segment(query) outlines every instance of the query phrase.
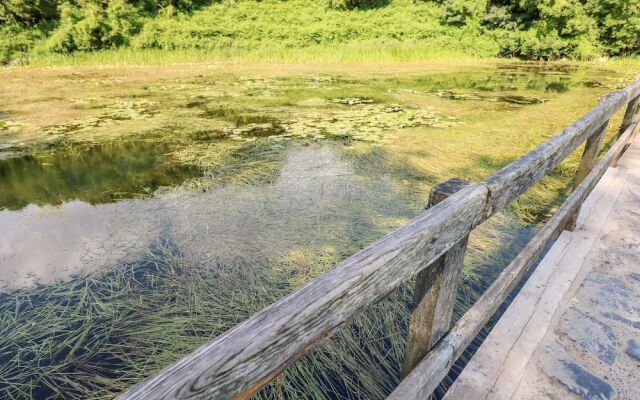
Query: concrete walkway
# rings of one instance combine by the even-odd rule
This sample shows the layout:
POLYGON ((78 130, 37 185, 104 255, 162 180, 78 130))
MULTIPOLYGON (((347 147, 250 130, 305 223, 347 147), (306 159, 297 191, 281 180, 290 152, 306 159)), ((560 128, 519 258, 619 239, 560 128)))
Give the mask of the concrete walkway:
POLYGON ((617 168, 609 168, 583 206, 575 232, 563 232, 448 393, 446 400, 504 399, 640 399, 640 135, 623 156, 617 168))

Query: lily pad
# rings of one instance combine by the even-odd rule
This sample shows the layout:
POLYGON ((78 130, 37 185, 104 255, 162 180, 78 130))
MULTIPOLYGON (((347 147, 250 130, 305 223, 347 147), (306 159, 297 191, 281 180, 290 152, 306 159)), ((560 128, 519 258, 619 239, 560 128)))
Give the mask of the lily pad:
POLYGON ((439 91, 435 94, 440 97, 449 99, 454 100, 484 100, 485 98, 476 92, 472 93, 460 93, 449 91, 439 91))
POLYGON ((331 99, 331 103, 341 104, 349 106, 367 104, 371 104, 375 102, 374 100, 369 98, 348 97, 346 98, 337 98, 331 99))
POLYGON ((467 93, 448 91, 440 91, 435 94, 440 97, 455 100, 491 101, 522 105, 542 104, 547 101, 545 99, 534 97, 518 95, 504 95, 482 94, 475 92, 467 93))
POLYGON ((541 104, 546 102, 546 100, 541 98, 522 96, 514 95, 509 96, 499 96, 498 99, 500 101, 515 104, 526 105, 537 104, 541 104))

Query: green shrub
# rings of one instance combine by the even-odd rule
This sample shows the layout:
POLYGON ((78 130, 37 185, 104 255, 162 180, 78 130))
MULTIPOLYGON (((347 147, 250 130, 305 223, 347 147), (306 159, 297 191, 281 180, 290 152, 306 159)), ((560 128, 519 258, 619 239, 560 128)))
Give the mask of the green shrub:
POLYGON ((556 30, 547 30, 544 35, 541 35, 539 29, 531 29, 521 34, 521 40, 519 44, 520 51, 520 55, 530 59, 543 59, 547 60, 560 58, 568 54, 569 47, 567 41, 561 38, 556 30))
POLYGON ((172 15, 177 11, 188 11, 207 4, 211 4, 211 0, 138 0, 135 4, 144 11, 155 13, 163 11, 167 14, 172 15))
POLYGON ((595 20, 588 15, 580 0, 543 0, 538 3, 538 8, 540 12, 540 21, 535 25, 540 46, 542 58, 554 58, 567 56, 581 58, 589 58, 593 56, 597 48, 598 33, 595 20))
POLYGON ((2 0, 0 3, 0 24, 20 24, 33 26, 40 22, 55 19, 58 15, 57 6, 59 0, 2 0))
POLYGON ((86 51, 117 47, 127 44, 131 36, 139 30, 141 23, 140 15, 136 8, 122 0, 111 0, 105 5, 92 1, 82 0, 77 6, 66 3, 61 6, 61 12, 60 21, 58 26, 44 44, 44 48, 49 51, 64 53, 78 50, 86 51))
POLYGON ((491 5, 486 12, 482 17, 482 24, 492 29, 500 28, 505 29, 514 30, 518 28, 518 23, 508 6, 503 6, 491 5))
POLYGON ((517 56, 528 59, 551 59, 566 58, 591 59, 601 54, 603 50, 598 41, 598 28, 595 20, 589 14, 580 0, 523 0, 516 4, 491 6, 483 18, 483 24, 500 32, 496 35, 501 45, 501 55, 517 56))
POLYGON ((446 45, 446 50, 474 54, 511 56, 529 59, 549 59, 564 58, 591 59, 602 54, 629 55, 640 53, 640 0, 322 0, 130 0, 0 0, 0 49, 3 61, 35 51, 46 53, 66 53, 122 47, 213 51, 241 57, 243 53, 278 48, 285 52, 313 46, 330 46, 353 43, 396 43, 408 48, 413 44, 436 51, 446 45))
POLYGON ((494 30, 493 33, 496 42, 499 43, 500 49, 497 55, 504 57, 518 57, 522 55, 521 48, 522 38, 523 34, 521 31, 511 30, 494 30))
POLYGON ((479 23, 487 8, 487 0, 444 0, 443 7, 442 22, 448 25, 457 26, 461 26, 479 23))
POLYGON ((539 26, 542 27, 541 33, 545 34, 545 31, 551 32, 554 31, 561 37, 566 38, 574 38, 587 35, 596 36, 596 25, 594 20, 588 16, 580 0, 543 0, 538 2, 537 6, 540 12, 540 17, 539 26))
POLYGON ((361 9, 376 8, 387 4, 389 0, 329 0, 329 7, 337 9, 350 10, 358 8, 361 9))
POLYGON ((640 53, 640 0, 587 0, 585 8, 590 15, 592 15, 598 26, 599 33, 598 37, 600 42, 608 49, 609 53, 616 55, 630 55, 640 53))
POLYGON ((21 63, 26 61, 28 53, 34 45, 34 43, 42 37, 42 32, 34 28, 28 28, 15 24, 0 25, 0 64, 5 64, 13 62, 17 62, 21 63))

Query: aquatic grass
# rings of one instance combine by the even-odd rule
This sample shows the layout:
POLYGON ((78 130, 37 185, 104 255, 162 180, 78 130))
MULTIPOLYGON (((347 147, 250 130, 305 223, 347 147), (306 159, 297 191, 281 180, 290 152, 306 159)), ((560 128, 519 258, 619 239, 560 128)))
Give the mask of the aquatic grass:
MULTIPOLYGON (((142 373, 150 368, 158 368, 192 349, 215 333, 228 328, 248 315, 238 310, 221 309, 225 302, 219 292, 207 293, 208 284, 216 281, 216 270, 206 266, 187 268, 170 245, 160 244, 147 254, 143 254, 138 262, 119 266, 102 273, 81 278, 59 285, 43 287, 24 293, 20 291, 3 295, 1 353, 3 369, 8 373, 3 375, 0 393, 4 398, 36 397, 43 398, 63 392, 67 398, 110 398, 117 391, 140 379, 142 373), (219 316, 228 316, 208 323, 207 313, 216 311, 219 316)), ((244 300, 241 296, 234 298, 236 302, 244 300)))
MULTIPOLYGON (((205 171, 203 178, 188 179, 178 188, 161 190, 172 202, 162 203, 168 210, 197 208, 197 214, 185 213, 184 238, 162 235, 148 250, 93 273, 50 285, 26 288, 2 295, 0 306, 0 397, 108 398, 176 360, 339 263, 343 259, 420 213, 431 186, 454 176, 479 181, 548 138, 592 106, 598 96, 617 83, 614 72, 576 72, 572 65, 562 69, 503 66, 469 74, 412 73, 401 77, 384 75, 305 70, 292 77, 259 76, 241 80, 245 72, 207 72, 204 66, 164 67, 162 81, 146 79, 149 69, 127 70, 113 84, 106 73, 87 70, 81 76, 60 77, 60 70, 32 72, 64 81, 63 88, 55 85, 26 91, 60 91, 60 98, 91 87, 93 94, 120 92, 120 100, 144 93, 158 113, 141 121, 115 121, 103 135, 100 126, 68 133, 63 144, 83 155, 77 143, 132 139, 144 140, 154 146, 170 143, 176 147, 166 151, 173 161, 205 171), (444 126, 389 126, 374 132, 380 140, 366 141, 347 136, 317 138, 300 135, 277 140, 282 134, 265 137, 244 130, 231 137, 241 114, 281 118, 285 109, 287 117, 339 113, 336 119, 374 107, 378 111, 394 105, 455 119, 456 124, 444 126), (437 89, 484 90, 496 96, 514 92, 526 97, 549 99, 541 104, 507 104, 485 99, 463 101, 438 97, 437 89), (196 224, 216 224, 202 215, 217 215, 222 222, 232 221, 217 236, 210 230, 199 238, 191 236, 196 224), (197 188, 210 195, 194 206, 173 194, 197 188), (300 165, 314 157, 321 158, 310 177, 309 171, 287 170, 285 166, 300 165), (365 98, 371 94, 372 104, 334 104, 331 99, 365 98), (317 195, 286 201, 291 187, 317 195), (328 172, 338 181, 322 180, 317 188, 306 183, 328 172), (570 78, 569 91, 562 88, 552 74, 570 78), (210 107, 223 109, 205 118, 201 112, 210 107), (595 73, 602 86, 589 86, 595 73)), ((283 373, 255 397, 266 399, 316 398, 321 399, 383 398, 397 385, 412 297, 412 282, 407 282, 283 373)), ((509 208, 472 232, 454 313, 457 320, 484 290, 569 190, 580 150, 509 208)), ((40 132, 26 128, 16 133, 22 139, 40 143, 40 132)), ((477 340, 443 385, 447 386, 478 344, 477 340)), ((37 115, 3 100, 3 109, 21 110, 36 120, 37 115)), ((1 83, 15 91, 12 79, 1 83)), ((364 131, 354 124, 350 129, 364 131)))
MULTIPOLYGON (((112 318, 119 330, 111 330, 108 336, 122 338, 117 343, 91 341, 82 333, 94 331, 93 324, 86 332, 80 324, 67 334, 91 354, 97 354, 95 359, 68 358, 68 364, 39 359, 40 365, 48 365, 42 375, 51 375, 48 369, 75 368, 79 362, 93 374, 75 371, 55 380, 28 380, 28 384, 44 392, 59 390, 78 398, 109 396, 132 381, 161 368, 261 308, 332 267, 342 259, 381 235, 405 222, 406 218, 382 219, 377 215, 381 210, 363 208, 353 220, 367 220, 374 223, 354 230, 350 220, 343 221, 348 235, 342 234, 332 222, 319 234, 333 246, 318 246, 313 240, 308 247, 298 247, 267 260, 244 257, 227 262, 194 259, 177 251, 170 242, 157 245, 134 262, 128 262, 64 284, 55 296, 48 296, 43 300, 58 305, 60 299, 66 302, 57 315, 68 321, 85 320, 89 304, 91 320, 100 323, 112 318), (78 387, 73 382, 76 376, 91 380, 91 386, 78 387), (96 291, 104 284, 109 289, 106 296, 96 291), (106 352, 114 357, 105 361, 99 359, 106 352), (80 297, 84 298, 76 307, 68 307, 80 297), (126 302, 128 297, 136 301, 126 302)), ((397 382, 397 372, 402 355, 412 287, 410 282, 339 333, 336 337, 312 354, 294 365, 277 381, 259 394, 258 398, 289 398, 311 393, 318 398, 382 398, 397 382)), ((482 226, 483 236, 490 232, 489 238, 482 241, 472 238, 469 264, 481 253, 484 261, 499 271, 501 265, 486 255, 489 248, 518 230, 508 217, 482 226)), ((40 319, 42 326, 58 323, 43 315, 24 314, 10 324, 27 324, 40 319)), ((34 308, 39 307, 42 300, 36 294, 49 291, 47 287, 24 291, 34 308)), ((274 237, 264 238, 258 235, 258 246, 277 243, 274 237)), ((9 375, 17 375, 19 379, 32 379, 10 370, 9 375)), ((22 363, 12 368, 26 367, 29 363, 22 363)), ((487 274, 475 278, 483 282, 487 274)), ((15 348, 25 348, 19 342, 15 348)))
POLYGON ((175 159, 184 164, 195 166, 206 172, 206 177, 187 184, 191 187, 195 185, 201 187, 230 182, 249 184, 256 184, 272 181, 279 171, 284 158, 284 146, 277 144, 262 141, 240 142, 226 140, 210 143, 194 144, 182 147, 172 154, 175 159))
POLYGON ((205 107, 201 115, 206 118, 219 118, 229 122, 231 122, 237 126, 241 126, 251 124, 270 123, 275 124, 279 121, 272 116, 262 114, 250 109, 242 109, 226 106, 220 106, 216 107, 205 107))
MULTIPOLYGON (((200 260, 181 254, 171 242, 160 242, 134 260, 67 282, 4 294, 0 308, 2 327, 0 339, 1 370, 0 395, 6 398, 34 397, 110 398, 133 383, 168 364, 299 286, 329 269, 347 253, 371 240, 366 234, 339 250, 299 249, 283 257, 267 260, 241 259, 229 264, 200 260)), ((408 282, 336 334, 332 339, 290 367, 281 377, 258 394, 256 398, 283 399, 308 395, 320 399, 349 398, 383 398, 397 383, 407 326, 412 284, 408 282)), ((472 239, 466 269, 479 261, 479 254, 495 253, 503 240, 520 229, 508 218, 501 217, 482 228, 479 234, 484 240, 472 239)), ((484 263, 492 265, 495 274, 505 260, 483 259, 484 263)), ((483 274, 476 286, 486 285, 491 276, 483 274)), ((469 302, 458 302, 456 314, 460 312, 469 302)))
MULTIPOLYGON (((562 67, 552 66, 538 66, 534 71, 517 64, 478 65, 473 70, 463 65, 452 67, 463 72, 456 75, 437 73, 441 67, 437 64, 426 66, 427 71, 420 73, 421 66, 381 65, 388 73, 356 73, 347 64, 339 74, 331 70, 331 65, 285 66, 281 70, 291 70, 291 76, 282 76, 261 70, 254 76, 235 66, 197 64, 193 65, 141 67, 100 67, 99 71, 109 69, 115 76, 111 78, 104 73, 86 67, 69 76, 63 67, 46 72, 33 68, 3 71, 3 93, 23 93, 19 99, 5 97, 1 104, 8 114, 3 120, 11 122, 10 143, 22 149, 45 142, 55 144, 109 140, 123 136, 138 137, 163 132, 170 138, 189 128, 199 127, 200 131, 225 129, 255 123, 281 126, 292 120, 300 125, 328 113, 335 113, 344 126, 343 130, 356 130, 364 123, 358 119, 359 105, 345 105, 342 111, 331 101, 343 99, 372 99, 378 105, 362 115, 370 120, 377 114, 383 115, 384 105, 402 107, 410 120, 412 114, 430 119, 425 127, 447 122, 454 108, 481 108, 480 104, 461 105, 443 98, 441 103, 436 100, 438 92, 464 89, 492 91, 487 102, 494 98, 514 98, 515 94, 526 99, 544 99, 555 105, 556 94, 567 93, 568 98, 574 97, 570 92, 557 92, 556 86, 574 87, 594 81, 603 86, 589 89, 605 93, 608 88, 625 84, 610 77, 618 75, 613 70, 595 69, 592 75, 573 65, 561 74, 545 73, 562 67), (83 97, 77 94, 88 92, 92 95, 83 97), (393 73, 396 68, 403 77, 393 73), (8 115, 20 115, 19 120, 8 115), (144 74, 146 68, 152 73, 144 74), (442 104, 440 109, 432 107, 442 104)), ((388 121, 384 124, 384 130, 395 129, 401 121, 388 121)), ((527 105, 514 103, 508 106, 534 108, 537 104, 527 105)), ((366 67, 375 72, 375 64, 366 67)))

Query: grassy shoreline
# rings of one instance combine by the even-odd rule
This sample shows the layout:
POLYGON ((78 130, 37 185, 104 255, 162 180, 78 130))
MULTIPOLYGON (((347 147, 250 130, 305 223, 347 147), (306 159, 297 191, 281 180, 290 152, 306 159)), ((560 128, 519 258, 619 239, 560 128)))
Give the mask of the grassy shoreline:
POLYGON ((508 57, 496 57, 484 54, 476 54, 463 51, 444 49, 417 43, 390 43, 356 42, 346 44, 326 46, 322 45, 298 48, 267 46, 254 49, 237 49, 211 50, 183 49, 171 50, 122 48, 89 52, 78 52, 69 54, 37 53, 30 55, 27 63, 0 67, 0 71, 15 68, 71 66, 101 66, 117 65, 128 66, 141 65, 145 66, 183 64, 224 64, 235 65, 267 64, 334 65, 379 64, 383 65, 400 64, 445 64, 449 66, 468 66, 506 64, 515 64, 561 66, 565 65, 617 67, 640 66, 640 57, 623 57, 603 58, 586 61, 566 59, 534 62, 508 57))
MULTIPOLYGON (((418 59, 491 58, 498 56, 516 56, 530 60, 596 60, 602 56, 638 55, 637 5, 611 11, 607 0, 567 1, 552 7, 543 2, 501 1, 486 0, 471 2, 458 1, 370 0, 339 0, 310 2, 306 0, 218 1, 199 0, 130 2, 122 0, 105 2, 95 1, 47 0, 31 6, 27 0, 14 0, 14 7, 0 8, 0 63, 44 63, 74 54, 84 59, 84 52, 108 49, 126 49, 117 56, 153 48, 165 54, 152 56, 152 60, 169 58, 176 60, 174 51, 193 54, 188 59, 202 60, 200 52, 217 58, 234 59, 313 61, 414 60, 418 59)), ((139 61, 148 62, 144 56, 139 61)))
POLYGON ((176 50, 140 49, 125 48, 90 52, 80 52, 68 54, 36 53, 30 56, 27 66, 78 65, 114 64, 129 65, 136 64, 145 65, 161 65, 179 63, 225 62, 246 63, 268 62, 273 63, 377 63, 414 62, 445 62, 454 64, 516 62, 521 60, 510 58, 502 58, 473 54, 467 52, 452 50, 445 51, 431 46, 412 43, 379 44, 358 42, 349 44, 328 46, 322 45, 294 48, 275 46, 266 46, 253 49, 232 48, 217 50, 180 49, 176 50))

